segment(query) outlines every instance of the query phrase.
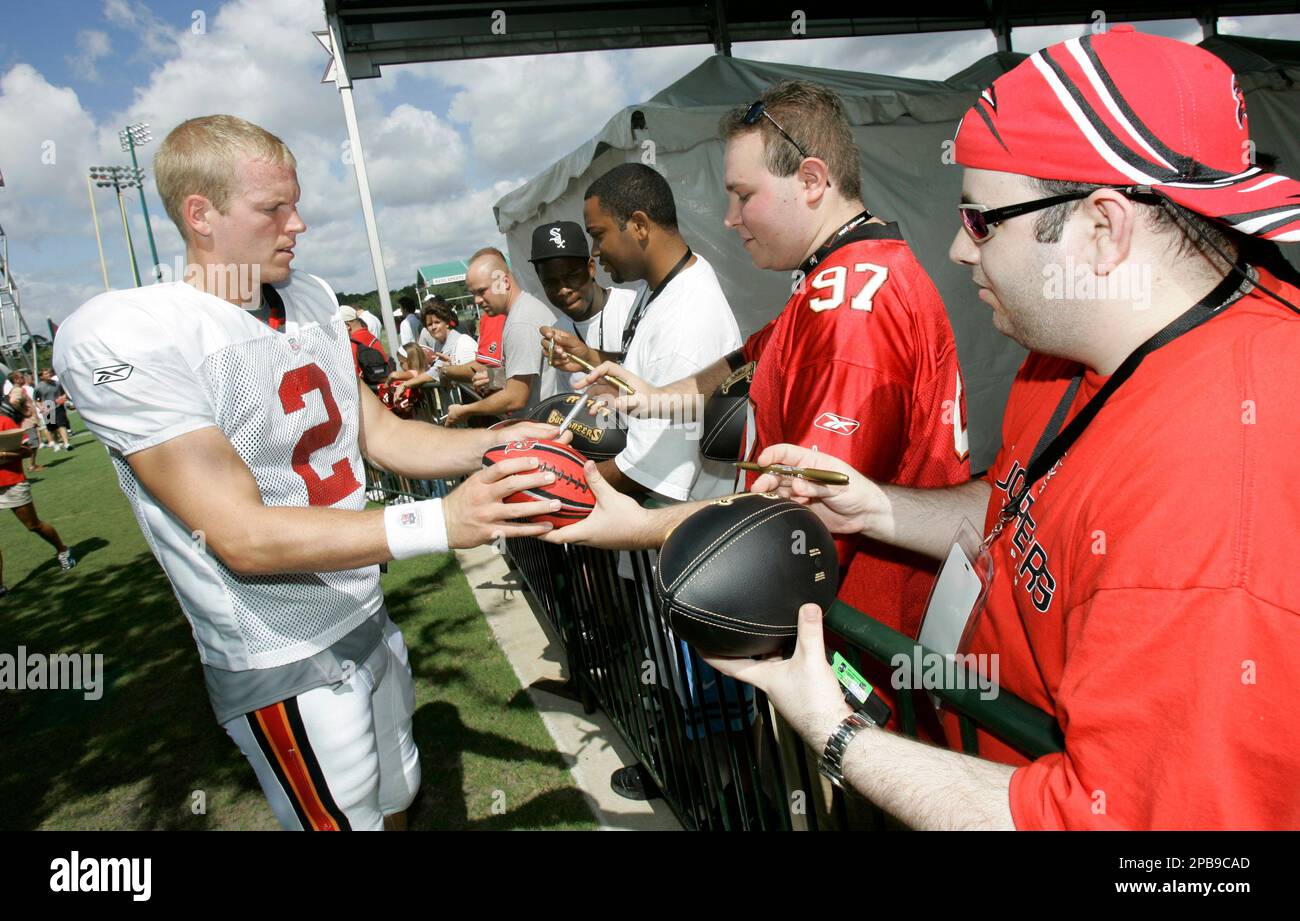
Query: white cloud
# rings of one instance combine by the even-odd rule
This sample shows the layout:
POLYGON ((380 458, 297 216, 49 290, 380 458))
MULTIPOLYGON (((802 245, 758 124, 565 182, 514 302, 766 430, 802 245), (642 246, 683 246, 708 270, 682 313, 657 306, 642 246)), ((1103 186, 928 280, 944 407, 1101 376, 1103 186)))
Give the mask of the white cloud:
POLYGON ((618 53, 619 58, 628 88, 629 104, 643 102, 694 69, 714 54, 712 46, 694 45, 647 49, 635 49, 618 53))
POLYGON ((468 159, 463 139, 453 126, 433 113, 405 104, 400 104, 371 130, 362 129, 368 175, 376 202, 384 204, 408 203, 413 200, 431 201, 462 189, 468 159))
POLYGON ((1219 19, 1218 28, 1220 33, 1226 35, 1235 35, 1283 40, 1300 40, 1300 15, 1277 15, 1273 16, 1255 16, 1234 18, 1224 17, 1219 19))
POLYGON ((80 30, 75 38, 79 54, 67 57, 67 63, 80 78, 95 81, 99 79, 97 64, 100 58, 107 56, 111 51, 111 42, 107 33, 99 30, 80 30))
POLYGON ((472 150, 482 166, 498 173, 534 174, 594 135, 629 100, 622 79, 611 55, 570 54, 468 61, 451 70, 438 71, 438 77, 448 84, 459 88, 448 111, 453 120, 468 125, 472 150))
POLYGON ((948 33, 928 33, 913 35, 876 36, 758 42, 733 45, 733 54, 749 59, 920 79, 944 80, 997 49, 991 31, 948 33))
POLYGON ((0 125, 4 125, 4 160, 6 220, 11 235, 20 227, 26 235, 60 234, 72 230, 75 224, 69 220, 68 207, 77 202, 86 209, 86 167, 102 159, 94 122, 72 89, 53 86, 29 64, 19 64, 0 77, 0 125))
POLYGON ((104 0, 104 16, 109 24, 135 35, 139 41, 141 54, 154 57, 170 54, 173 50, 180 30, 159 18, 142 0, 104 0))

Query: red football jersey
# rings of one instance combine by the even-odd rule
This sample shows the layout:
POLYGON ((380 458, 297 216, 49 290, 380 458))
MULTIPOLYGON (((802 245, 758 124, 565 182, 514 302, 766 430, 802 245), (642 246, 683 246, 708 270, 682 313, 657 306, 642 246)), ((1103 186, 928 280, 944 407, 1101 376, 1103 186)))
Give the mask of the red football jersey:
POLYGON ((502 335, 507 316, 504 314, 493 316, 484 313, 479 320, 479 328, 478 347, 475 360, 481 364, 493 367, 499 367, 503 365, 502 344, 502 335))
MULTIPOLYGON (((783 442, 811 447, 844 460, 874 481, 913 487, 945 487, 969 480, 964 396, 954 340, 942 299, 895 225, 869 223, 852 231, 802 279, 780 315, 746 342, 745 360, 758 360, 750 391, 753 429, 745 435, 753 459, 766 447, 783 442)), ((891 627, 915 638, 938 563, 919 555, 862 538, 838 540, 842 577, 840 599, 891 627)))

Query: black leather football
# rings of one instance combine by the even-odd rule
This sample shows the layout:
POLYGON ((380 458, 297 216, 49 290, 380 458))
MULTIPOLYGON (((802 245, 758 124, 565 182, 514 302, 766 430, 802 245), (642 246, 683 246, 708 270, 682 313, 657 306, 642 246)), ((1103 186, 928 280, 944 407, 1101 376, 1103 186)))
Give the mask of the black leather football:
POLYGON ((625 427, 620 426, 617 414, 577 392, 568 392, 555 395, 539 403, 529 412, 528 417, 533 420, 559 426, 578 399, 584 400, 585 404, 567 427, 573 434, 572 447, 590 460, 601 461, 612 459, 626 447, 627 432, 625 427))
POLYGON ((825 611, 836 597, 839 574, 835 542, 825 525, 806 507, 772 494, 746 494, 717 499, 679 524, 661 547, 655 578, 656 588, 673 632, 706 655, 749 656, 773 653, 796 637, 798 610, 804 603, 816 603, 825 611))
POLYGON ((733 372, 715 391, 705 405, 703 419, 704 427, 701 442, 701 453, 708 459, 731 463, 742 459, 743 440, 747 414, 749 392, 757 362, 750 362, 733 372))

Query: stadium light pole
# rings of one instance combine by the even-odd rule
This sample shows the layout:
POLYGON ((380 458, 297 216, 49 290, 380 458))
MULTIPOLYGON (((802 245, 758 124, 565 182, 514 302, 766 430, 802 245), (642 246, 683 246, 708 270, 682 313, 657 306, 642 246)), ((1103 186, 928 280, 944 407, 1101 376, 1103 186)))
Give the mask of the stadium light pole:
POLYGON ((90 176, 99 187, 112 187, 116 191, 135 283, 138 288, 142 284, 125 209, 124 201, 121 194, 123 188, 142 187, 143 175, 140 170, 126 167, 112 166, 110 167, 91 167, 90 176))
POLYGON ((92 221, 95 232, 101 265, 101 269, 106 291, 111 291, 111 286, 109 282, 100 229, 97 216, 97 212, 93 196, 93 187, 91 183, 91 176, 87 177, 88 194, 92 215, 92 221))
POLYGON ((152 274, 155 282, 162 281, 162 272, 152 231, 143 183, 143 172, 139 167, 135 152, 138 145, 142 145, 152 140, 152 133, 148 123, 137 123, 128 126, 119 132, 119 138, 123 151, 130 153, 133 167, 139 178, 140 198, 152 260, 152 274))

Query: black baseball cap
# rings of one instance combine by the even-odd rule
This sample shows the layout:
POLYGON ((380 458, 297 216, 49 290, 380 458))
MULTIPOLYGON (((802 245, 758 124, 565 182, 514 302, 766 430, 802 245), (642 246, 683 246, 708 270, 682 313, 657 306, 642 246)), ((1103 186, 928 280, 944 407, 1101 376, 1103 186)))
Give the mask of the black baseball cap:
POLYGON ((582 227, 574 221, 557 221, 538 226, 533 232, 530 262, 534 263, 548 259, 560 257, 576 258, 586 260, 590 258, 590 252, 585 234, 582 227))

